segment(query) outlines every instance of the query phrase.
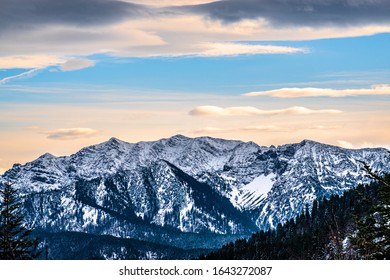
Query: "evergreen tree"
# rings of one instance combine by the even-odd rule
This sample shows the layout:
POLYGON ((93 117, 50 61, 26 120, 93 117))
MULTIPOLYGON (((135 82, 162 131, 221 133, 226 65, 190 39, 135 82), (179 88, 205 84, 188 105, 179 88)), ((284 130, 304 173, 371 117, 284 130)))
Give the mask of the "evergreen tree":
POLYGON ((33 259, 37 258, 39 254, 37 250, 38 241, 30 238, 32 231, 26 227, 23 221, 24 218, 20 210, 21 208, 21 204, 18 199, 17 192, 9 182, 4 184, 0 184, 0 259, 14 260, 17 259, 33 259))
POLYGON ((373 203, 368 215, 358 222, 356 236, 352 237, 351 240, 353 248, 357 251, 361 258, 368 259, 390 259, 390 174, 381 177, 371 170, 369 166, 365 164, 365 168, 370 177, 379 181, 378 196, 377 201, 373 203))

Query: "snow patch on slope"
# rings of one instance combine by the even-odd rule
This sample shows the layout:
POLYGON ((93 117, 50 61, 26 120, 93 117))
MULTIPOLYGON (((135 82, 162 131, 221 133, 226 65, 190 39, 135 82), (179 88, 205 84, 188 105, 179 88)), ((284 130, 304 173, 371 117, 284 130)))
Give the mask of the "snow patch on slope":
POLYGON ((276 178, 275 174, 272 173, 267 175, 261 174, 260 176, 256 177, 249 183, 237 189, 233 189, 232 194, 230 198, 231 202, 237 207, 237 206, 241 209, 250 210, 256 208, 263 199, 267 197, 268 194, 271 190, 276 178))
POLYGON ((262 195, 267 196, 267 194, 271 189, 273 185, 276 175, 271 173, 272 174, 265 175, 263 174, 257 177, 251 182, 243 187, 242 190, 247 191, 251 193, 255 196, 257 197, 264 196, 262 195))

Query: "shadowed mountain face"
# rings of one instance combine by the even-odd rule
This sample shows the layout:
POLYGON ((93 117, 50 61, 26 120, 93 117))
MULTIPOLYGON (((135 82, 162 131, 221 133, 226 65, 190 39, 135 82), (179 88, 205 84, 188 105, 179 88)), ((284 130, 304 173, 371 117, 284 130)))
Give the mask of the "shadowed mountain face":
POLYGON ((173 245, 182 249, 214 248, 241 235, 247 235, 260 229, 267 229, 296 216, 304 207, 316 198, 329 197, 333 194, 340 194, 362 182, 368 182, 359 161, 364 161, 379 173, 389 172, 390 154, 386 149, 368 149, 350 150, 306 140, 300 143, 273 147, 261 147, 254 143, 201 137, 193 139, 178 135, 171 138, 152 142, 127 143, 114 138, 106 142, 85 148, 68 157, 56 157, 48 153, 25 165, 15 165, 2 176, 1 180, 12 182, 19 190, 23 198, 27 222, 33 227, 47 233, 74 232, 136 239, 163 245, 173 245))

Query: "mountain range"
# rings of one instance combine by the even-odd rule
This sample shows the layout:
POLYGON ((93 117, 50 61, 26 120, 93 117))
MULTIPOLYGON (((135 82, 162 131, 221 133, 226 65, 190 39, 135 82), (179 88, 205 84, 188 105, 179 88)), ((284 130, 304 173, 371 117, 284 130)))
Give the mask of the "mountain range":
POLYGON ((247 236, 256 231, 272 228, 295 217, 316 198, 328 198, 370 181, 362 168, 362 161, 380 174, 390 172, 390 152, 383 148, 347 149, 306 140, 299 143, 265 147, 254 143, 205 137, 193 138, 177 135, 170 138, 149 142, 129 143, 113 138, 103 143, 84 148, 70 156, 57 157, 47 153, 24 165, 16 164, 1 177, 1 181, 11 182, 19 190, 23 203, 26 221, 52 248, 52 258, 88 258, 80 248, 81 243, 74 240, 92 240, 90 250, 96 258, 118 259, 123 258, 195 258, 197 253, 220 247, 224 243, 247 236), (63 255, 60 247, 54 245, 60 241, 64 244, 73 244, 74 254, 63 255), (94 240, 106 245, 102 249, 94 240))

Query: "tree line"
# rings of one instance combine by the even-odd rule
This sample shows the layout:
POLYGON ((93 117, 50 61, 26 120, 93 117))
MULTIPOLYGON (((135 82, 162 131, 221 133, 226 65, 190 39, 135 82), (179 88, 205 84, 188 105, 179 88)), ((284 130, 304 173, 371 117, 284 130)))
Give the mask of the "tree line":
POLYGON ((318 260, 327 259, 390 259, 390 175, 377 176, 368 166, 364 166, 375 182, 367 185, 360 185, 340 195, 334 195, 327 199, 315 200, 312 205, 307 205, 301 214, 283 224, 279 224, 275 229, 255 233, 248 239, 240 239, 225 245, 217 251, 201 256, 201 259, 273 259, 277 260, 300 259, 314 259, 318 260))

